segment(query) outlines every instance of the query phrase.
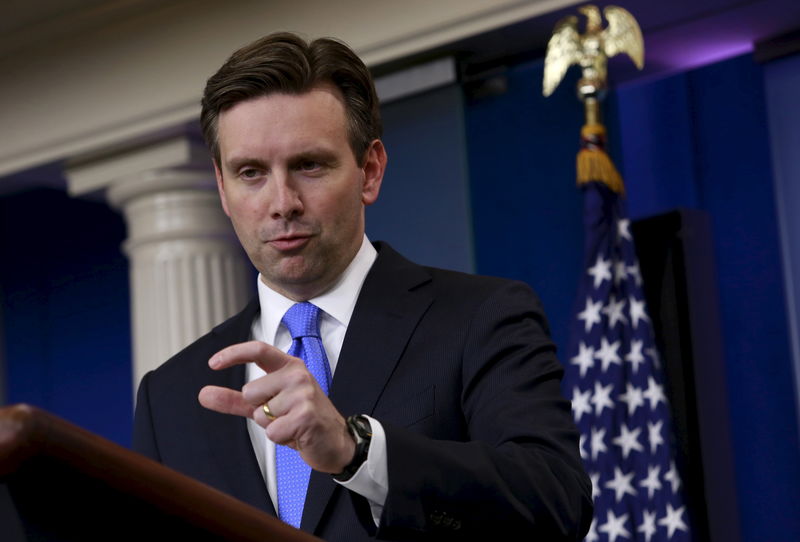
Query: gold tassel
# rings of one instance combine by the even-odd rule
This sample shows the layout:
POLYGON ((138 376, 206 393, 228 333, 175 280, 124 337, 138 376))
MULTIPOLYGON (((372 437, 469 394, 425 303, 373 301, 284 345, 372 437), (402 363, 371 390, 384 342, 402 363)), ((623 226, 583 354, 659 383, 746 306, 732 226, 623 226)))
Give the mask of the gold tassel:
POLYGON ((581 149, 577 156, 577 182, 579 186, 588 182, 597 181, 605 183, 614 193, 624 194, 624 186, 623 181, 612 160, 605 151, 605 138, 606 132, 603 124, 587 124, 582 127, 581 134, 581 149))

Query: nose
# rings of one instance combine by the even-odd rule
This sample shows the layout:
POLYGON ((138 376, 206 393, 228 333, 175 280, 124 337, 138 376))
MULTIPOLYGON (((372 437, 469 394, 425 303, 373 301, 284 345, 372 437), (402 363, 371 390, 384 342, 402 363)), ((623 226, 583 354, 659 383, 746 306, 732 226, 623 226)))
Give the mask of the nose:
POLYGON ((303 204, 300 192, 297 189, 296 184, 289 174, 282 172, 276 172, 271 179, 267 182, 268 190, 267 199, 270 216, 274 219, 279 219, 290 220, 302 214, 303 210, 303 204))

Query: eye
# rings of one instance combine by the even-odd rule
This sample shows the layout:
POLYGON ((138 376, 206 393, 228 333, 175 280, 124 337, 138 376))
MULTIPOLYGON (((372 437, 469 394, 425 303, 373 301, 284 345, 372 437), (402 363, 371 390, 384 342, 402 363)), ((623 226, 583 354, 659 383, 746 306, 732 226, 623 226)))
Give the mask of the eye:
POLYGON ((311 172, 316 171, 321 168, 321 164, 319 162, 312 160, 302 160, 298 165, 298 170, 305 172, 311 172))
POLYGON ((261 171, 255 168, 244 168, 239 173, 239 177, 246 180, 250 180, 258 178, 261 174, 261 171))

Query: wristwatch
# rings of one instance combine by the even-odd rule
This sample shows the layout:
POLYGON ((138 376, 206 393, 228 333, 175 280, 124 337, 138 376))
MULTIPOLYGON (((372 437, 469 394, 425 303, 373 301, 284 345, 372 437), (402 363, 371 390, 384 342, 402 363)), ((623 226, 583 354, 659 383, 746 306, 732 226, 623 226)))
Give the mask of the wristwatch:
POLYGON ((349 432, 353 438, 356 445, 354 454, 350 463, 344 467, 343 471, 332 476, 336 481, 345 482, 349 480, 366 460, 367 458, 372 435, 371 427, 368 419, 362 415, 354 415, 347 418, 346 423, 349 432))

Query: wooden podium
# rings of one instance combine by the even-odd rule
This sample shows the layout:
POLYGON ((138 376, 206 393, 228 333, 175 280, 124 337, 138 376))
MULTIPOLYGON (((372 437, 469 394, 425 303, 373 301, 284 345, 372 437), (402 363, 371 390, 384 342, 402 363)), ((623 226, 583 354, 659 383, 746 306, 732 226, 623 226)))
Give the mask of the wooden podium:
POLYGON ((0 408, 0 482, 6 485, 22 522, 27 539, 31 541, 158 540, 285 542, 320 542, 319 538, 298 530, 255 508, 39 409, 25 405, 0 408))

